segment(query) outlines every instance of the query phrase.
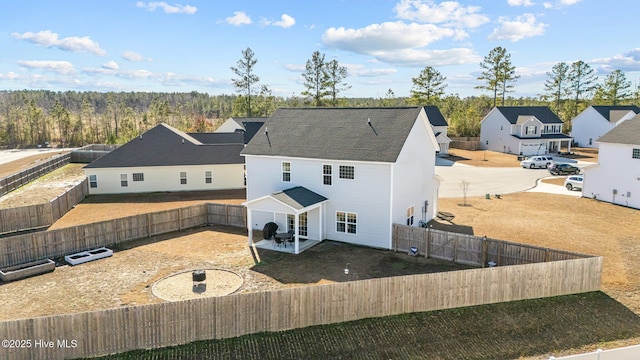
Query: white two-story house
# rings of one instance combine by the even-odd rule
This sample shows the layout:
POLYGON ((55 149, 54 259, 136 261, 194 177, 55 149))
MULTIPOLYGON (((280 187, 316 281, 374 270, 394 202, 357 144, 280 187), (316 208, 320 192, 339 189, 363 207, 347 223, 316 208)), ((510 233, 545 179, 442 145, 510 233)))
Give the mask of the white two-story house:
POLYGON ((599 138, 598 143, 599 147, 598 164, 586 167, 584 171, 583 196, 600 200, 624 206, 640 209, 640 115, 637 116, 620 124, 599 138))
POLYGON ((562 133, 563 123, 561 119, 547 107, 540 106, 520 107, 495 107, 481 120, 481 133, 480 137, 482 149, 527 156, 559 152, 564 146, 569 152, 571 145, 571 137, 562 133))
POLYGON ((298 253, 313 244, 326 239, 387 249, 392 247, 392 223, 417 226, 432 219, 437 210, 439 181, 435 174, 435 154, 438 149, 437 141, 422 106, 401 108, 303 108, 277 110, 243 150, 247 174, 247 220, 250 244, 254 243, 252 230, 262 230, 267 222, 277 223, 280 232, 294 231, 293 252, 298 253))
POLYGON ((572 125, 571 134, 575 142, 579 147, 597 147, 597 142, 598 138, 611 130, 618 125, 625 121, 634 117, 640 113, 640 108, 634 105, 625 105, 623 106, 591 106, 586 109, 575 117, 572 121, 572 125))

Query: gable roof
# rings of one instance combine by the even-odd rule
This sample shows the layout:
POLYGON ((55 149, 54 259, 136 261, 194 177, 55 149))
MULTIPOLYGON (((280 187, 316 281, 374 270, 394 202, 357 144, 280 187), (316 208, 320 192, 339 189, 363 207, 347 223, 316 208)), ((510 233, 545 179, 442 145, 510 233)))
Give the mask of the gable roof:
POLYGON ((561 124, 563 123, 561 119, 547 107, 543 106, 519 106, 505 107, 495 107, 511 124, 515 125, 517 123, 519 116, 535 116, 538 120, 544 124, 561 124))
POLYGON ((428 119, 432 126, 448 126, 448 124, 444 117, 437 106, 423 106, 424 109, 428 119))
POLYGON ((304 208, 327 200, 327 198, 301 186, 290 188, 282 191, 271 194, 271 197, 281 202, 294 209, 299 210, 304 208))
POLYGON ((263 123, 269 118, 267 117, 232 117, 231 119, 244 129, 245 128, 245 124, 250 123, 258 123, 262 124, 263 123))
POLYGON ((595 110, 608 121, 612 120, 610 116, 612 111, 632 111, 636 114, 640 114, 640 108, 634 105, 625 105, 621 106, 590 106, 595 110))
POLYGON ((222 132, 220 133, 189 133, 187 134, 203 144, 203 145, 210 144, 228 144, 232 143, 239 144, 244 144, 244 138, 243 134, 239 132, 229 133, 222 132))
POLYGON ((340 160, 363 161, 395 162, 413 125, 421 112, 422 107, 404 107, 400 108, 293 108, 276 110, 261 130, 247 145, 243 151, 242 155, 261 155, 340 160))
MULTIPOLYGON (((100 158, 85 166, 85 168, 141 167, 146 166, 208 165, 223 164, 244 164, 244 159, 239 155, 243 148, 242 137, 238 138, 240 142, 230 143, 204 143, 200 140, 204 140, 212 134, 189 135, 166 124, 160 124, 100 158)), ((221 140, 225 137, 221 136, 221 140)))
POLYGON ((599 138, 596 142, 603 143, 613 143, 633 145, 640 145, 640 115, 637 115, 633 118, 623 122, 599 138))

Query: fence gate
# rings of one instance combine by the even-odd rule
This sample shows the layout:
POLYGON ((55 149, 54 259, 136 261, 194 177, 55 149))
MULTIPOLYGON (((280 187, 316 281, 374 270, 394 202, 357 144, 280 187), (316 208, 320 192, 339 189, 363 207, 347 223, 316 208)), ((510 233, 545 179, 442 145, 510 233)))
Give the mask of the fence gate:
POLYGON ((429 255, 430 257, 452 261, 456 258, 456 236, 450 235, 446 233, 439 232, 433 231, 431 235, 431 239, 429 251, 429 255))

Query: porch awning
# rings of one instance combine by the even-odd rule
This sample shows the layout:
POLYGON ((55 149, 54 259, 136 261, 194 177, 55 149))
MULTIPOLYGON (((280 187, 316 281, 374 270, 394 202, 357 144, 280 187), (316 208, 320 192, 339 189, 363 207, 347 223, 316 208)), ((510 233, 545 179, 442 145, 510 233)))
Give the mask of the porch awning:
POLYGON ((301 186, 297 186, 268 195, 245 202, 244 205, 248 207, 257 203, 270 199, 282 204, 298 213, 317 207, 319 204, 328 200, 327 198, 301 186))

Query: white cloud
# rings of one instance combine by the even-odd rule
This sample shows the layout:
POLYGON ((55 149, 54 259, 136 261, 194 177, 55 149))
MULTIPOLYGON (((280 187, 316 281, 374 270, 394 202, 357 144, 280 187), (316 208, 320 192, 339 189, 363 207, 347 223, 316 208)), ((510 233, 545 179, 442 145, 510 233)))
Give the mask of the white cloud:
POLYGON ((435 23, 447 26, 474 28, 490 21, 486 15, 479 13, 481 7, 473 6, 464 6, 456 1, 445 1, 438 4, 431 0, 402 0, 396 5, 395 10, 398 18, 406 20, 415 21, 423 23, 435 23))
POLYGON ((31 32, 25 32, 24 34, 14 33, 10 34, 16 39, 23 40, 39 45, 47 47, 55 47, 65 51, 80 52, 87 52, 102 56, 106 55, 106 51, 100 48, 99 44, 91 39, 90 37, 69 37, 60 39, 58 35, 49 30, 46 30, 35 33, 31 32))
POLYGON ((170 5, 165 2, 150 2, 146 3, 139 0, 135 5, 139 8, 147 9, 149 11, 154 11, 159 8, 163 10, 164 13, 171 14, 195 14, 197 11, 197 7, 189 5, 182 5, 180 4, 170 5))
POLYGON ((501 17, 498 21, 502 25, 498 28, 494 29, 493 33, 488 36, 488 39, 493 41, 506 40, 513 42, 521 40, 525 38, 543 35, 545 30, 546 24, 538 22, 533 14, 526 14, 516 17, 513 21, 505 17, 501 17))
POLYGON ((279 27, 286 28, 292 27, 296 23, 295 19, 287 14, 283 14, 280 21, 273 22, 272 25, 275 26, 279 27))
POLYGON ((507 0, 507 3, 511 6, 532 6, 535 4, 530 0, 507 0))
POLYGON ((435 41, 451 37, 459 40, 468 36, 465 31, 439 27, 431 24, 408 24, 401 22, 387 22, 380 24, 373 24, 361 29, 330 28, 323 34, 322 38, 323 42, 327 47, 345 50, 363 54, 372 54, 377 51, 385 51, 398 50, 410 48, 418 48, 426 46, 435 41))
POLYGON ((367 69, 364 65, 360 64, 343 64, 347 69, 349 75, 357 77, 373 77, 391 75, 397 73, 397 70, 393 68, 381 68, 367 69))
POLYGON ((70 62, 66 61, 40 60, 23 60, 16 62, 21 66, 30 69, 39 69, 43 70, 52 71, 59 74, 66 75, 72 74, 76 71, 73 66, 70 62))
POLYGON ((252 21, 250 17, 245 13, 241 11, 236 11, 232 17, 227 17, 225 20, 228 24, 236 26, 248 25, 252 23, 252 21))
POLYGON ((110 61, 102 65, 102 68, 110 70, 117 70, 119 69, 119 65, 114 61, 110 61))
POLYGON ((141 61, 151 61, 151 59, 145 58, 140 54, 136 52, 128 50, 125 50, 121 55, 122 58, 128 61, 134 62, 141 61))
POLYGON ((594 59, 588 62, 597 65, 605 72, 610 72, 617 69, 622 71, 629 72, 633 72, 640 71, 640 48, 634 48, 622 54, 617 54, 611 57, 605 58, 594 59))
POLYGON ((433 66, 458 65, 462 64, 479 63, 483 58, 476 54, 471 49, 465 48, 451 48, 453 49, 437 50, 405 49, 397 51, 385 51, 374 54, 378 59, 384 62, 407 66, 423 66, 426 64, 433 66))
POLYGON ((565 6, 570 6, 576 4, 583 0, 559 0, 555 2, 552 2, 548 1, 543 3, 543 7, 547 9, 564 7, 565 6))
POLYGON ((0 73, 0 79, 5 80, 15 80, 19 78, 19 75, 13 72, 9 72, 5 74, 0 73))

